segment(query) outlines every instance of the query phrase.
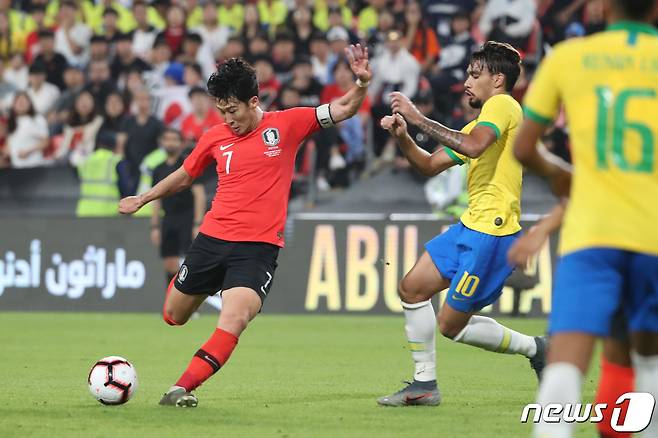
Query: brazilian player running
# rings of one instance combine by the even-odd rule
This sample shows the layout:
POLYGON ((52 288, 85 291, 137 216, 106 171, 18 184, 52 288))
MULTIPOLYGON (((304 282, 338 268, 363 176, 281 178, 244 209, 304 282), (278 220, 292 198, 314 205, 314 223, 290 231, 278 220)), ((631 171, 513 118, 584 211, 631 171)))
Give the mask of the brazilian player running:
MULTIPOLYGON (((607 0, 605 4, 610 24, 606 31, 559 45, 541 64, 524 102, 526 116, 514 149, 517 157, 524 165, 549 178, 560 195, 570 194, 560 241, 560 261, 555 275, 552 310, 549 327, 552 341, 548 362, 537 397, 537 403, 577 403, 581 395, 582 381, 590 362, 595 338, 609 336, 611 321, 617 308, 623 303, 631 335, 632 355, 636 390, 658 396, 658 167, 656 156, 658 128, 658 31, 649 24, 656 18, 656 0, 607 0), (565 110, 572 144, 573 176, 560 160, 537 147, 537 141, 562 106, 565 110)), ((561 438, 573 436, 573 423, 539 423, 535 428, 534 437, 561 438)), ((658 437, 658 421, 655 416, 641 436, 658 437)))
POLYGON ((359 45, 345 49, 351 68, 357 78, 356 85, 342 97, 331 103, 314 108, 297 108, 276 112, 264 112, 259 108, 258 85, 253 67, 240 59, 230 59, 221 64, 208 81, 208 91, 216 100, 216 104, 225 123, 218 124, 206 132, 180 168, 144 194, 120 200, 120 213, 132 214, 147 203, 187 188, 214 160, 219 179, 216 195, 180 270, 169 286, 163 312, 164 320, 171 325, 183 325, 206 298, 221 290, 223 303, 216 330, 203 346, 197 351, 184 373, 162 398, 159 404, 183 407, 195 407, 199 401, 192 392, 225 365, 247 325, 258 314, 272 285, 279 248, 284 246, 284 228, 295 157, 298 147, 306 138, 322 128, 332 126, 355 115, 364 100, 371 76, 367 50, 359 45))
POLYGON ((507 251, 520 233, 521 167, 512 154, 512 145, 522 120, 522 108, 509 94, 520 75, 520 54, 510 45, 491 41, 472 54, 465 87, 471 107, 482 109, 480 115, 459 131, 452 130, 423 116, 403 94, 392 93, 392 115, 382 119, 382 126, 390 131, 413 167, 428 176, 435 175, 455 165, 469 163, 468 182, 469 205, 459 222, 425 244, 426 250, 400 283, 399 292, 406 319, 405 329, 416 368, 413 381, 406 387, 394 394, 380 398, 378 403, 388 406, 423 405, 438 405, 441 399, 436 380, 435 345, 435 314, 429 298, 448 287, 447 298, 437 317, 440 332, 449 339, 495 352, 526 355, 539 378, 544 364, 545 339, 527 336, 503 326, 493 319, 476 313, 499 298, 505 281, 514 268, 507 263, 507 251), (418 147, 406 131, 407 123, 416 125, 442 146, 431 155, 418 147))

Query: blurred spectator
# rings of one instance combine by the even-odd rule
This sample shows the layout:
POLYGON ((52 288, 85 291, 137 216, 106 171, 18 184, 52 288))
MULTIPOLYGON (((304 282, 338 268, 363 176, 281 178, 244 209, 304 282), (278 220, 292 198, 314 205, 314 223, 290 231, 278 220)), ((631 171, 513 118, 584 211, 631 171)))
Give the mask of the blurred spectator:
POLYGON ((329 20, 329 15, 332 13, 336 13, 340 14, 341 20, 341 25, 349 28, 352 24, 353 15, 351 10, 339 0, 318 0, 315 4, 315 11, 313 19, 314 25, 319 29, 325 32, 331 27, 329 20))
POLYGON ((451 31, 451 24, 456 14, 465 11, 474 11, 480 0, 425 0, 423 3, 423 9, 428 22, 431 27, 436 30, 440 44, 443 46, 447 39, 454 35, 451 31))
POLYGON ((204 78, 209 78, 211 74, 215 71, 215 58, 209 45, 205 44, 201 36, 196 33, 187 33, 184 38, 181 55, 176 59, 182 63, 198 63, 202 68, 204 78))
POLYGON ((237 0, 222 0, 222 3, 219 8, 219 22, 223 25, 230 27, 236 32, 240 32, 245 20, 245 8, 241 2, 237 0))
POLYGON ((313 67, 313 75, 323 84, 329 83, 331 75, 329 71, 331 59, 330 56, 330 50, 329 43, 324 34, 320 33, 316 33, 312 38, 310 42, 310 48, 311 60, 313 67))
POLYGON ((102 25, 95 31, 99 34, 105 37, 105 39, 109 45, 113 43, 114 39, 121 31, 118 24, 119 14, 115 8, 109 7, 103 11, 102 18, 102 25))
POLYGON ((163 39, 159 38, 156 39, 152 54, 151 63, 152 70, 145 75, 146 80, 149 85, 154 88, 161 86, 161 85, 164 80, 164 73, 169 66, 173 58, 173 53, 168 43, 163 39))
POLYGON ((184 73, 184 65, 176 62, 169 65, 164 75, 164 85, 152 91, 151 94, 155 101, 155 115, 160 120, 168 127, 179 128, 185 114, 189 113, 191 109, 188 96, 189 88, 185 86, 183 81, 184 73))
POLYGON ((266 33, 260 33, 249 39, 248 38, 248 43, 247 52, 249 57, 254 57, 260 55, 265 55, 270 56, 271 48, 269 39, 266 33))
POLYGON ((479 22, 479 28, 488 40, 492 40, 508 43, 521 50, 525 50, 528 44, 528 38, 532 31, 536 18, 536 4, 535 0, 489 0, 486 4, 479 22))
POLYGON ((13 85, 18 90, 26 90, 28 86, 28 67, 25 63, 23 55, 19 52, 15 52, 11 57, 8 65, 4 73, 4 80, 13 85))
POLYGON ((73 0, 65 0, 61 2, 58 18, 58 27, 55 33, 55 50, 63 55, 68 63, 80 66, 85 66, 89 60, 89 43, 92 33, 91 29, 86 25, 76 21, 78 13, 78 6, 73 0))
POLYGON ((605 30, 606 25, 605 10, 605 5, 603 0, 591 0, 586 3, 584 13, 584 19, 585 33, 588 35, 605 30))
POLYGON ((192 110, 183 120, 181 124, 181 133, 185 141, 189 146, 193 146, 198 141, 202 134, 215 125, 224 122, 213 106, 212 102, 205 89, 198 87, 190 89, 189 98, 191 102, 192 110))
POLYGON ((38 39, 39 32, 48 28, 45 23, 46 17, 46 13, 45 6, 38 4, 33 5, 30 14, 35 23, 36 28, 26 36, 25 45, 25 59, 28 64, 31 64, 39 52, 38 39))
POLYGON ((88 75, 88 82, 85 87, 85 91, 89 91, 95 98, 97 103, 100 107, 104 107, 106 97, 112 92, 116 90, 116 83, 111 79, 110 67, 107 60, 90 61, 88 75))
POLYGON ((119 145, 123 146, 124 156, 127 161, 129 170, 133 183, 133 194, 139 178, 139 166, 145 156, 158 147, 158 139, 164 127, 163 123, 151 114, 151 97, 147 89, 143 89, 135 93, 133 105, 135 109, 135 114, 127 118, 121 129, 119 145))
POLYGON ((245 48, 245 44, 242 38, 238 36, 231 36, 228 41, 226 45, 222 51, 220 58, 219 57, 218 62, 235 57, 239 57, 243 56, 246 52, 245 48))
MULTIPOLYGON (((540 10, 538 16, 542 27, 544 40, 550 45, 557 43, 563 39, 565 30, 569 23, 575 20, 582 18, 584 5, 590 0, 553 0, 549 2, 540 2, 540 10)), ((598 0, 594 0, 590 3, 598 3, 598 0)))
POLYGON ((153 47, 156 38, 159 32, 149 21, 148 16, 148 5, 142 0, 137 0, 133 2, 132 10, 134 18, 136 22, 136 29, 132 33, 132 46, 134 55, 144 60, 148 60, 150 51, 153 47))
POLYGON ((5 114, 11 106, 13 102, 14 95, 17 90, 13 83, 7 81, 4 76, 5 68, 4 63, 0 62, 0 113, 5 114))
POLYGON ((373 102, 372 110, 374 121, 373 125, 374 131, 374 152, 379 157, 389 138, 388 133, 379 126, 379 121, 385 114, 390 114, 389 96, 392 91, 399 91, 408 96, 414 96, 417 90, 420 70, 420 66, 414 57, 403 46, 402 35, 397 31, 391 31, 387 36, 386 46, 381 56, 372 60, 373 79, 369 89, 369 94, 373 102))
POLYGON ((319 32, 317 30, 312 22, 312 10, 308 7, 300 7, 289 13, 287 21, 288 27, 292 30, 292 34, 295 41, 295 49, 297 54, 303 54, 308 55, 310 52, 310 44, 313 34, 319 32))
POLYGON ((62 141, 56 153, 55 158, 60 159, 68 155, 70 164, 75 167, 86 161, 93 152, 96 142, 96 137, 103 120, 97 112, 94 98, 89 92, 83 91, 76 97, 74 107, 64 128, 62 141))
POLYGON ((100 137, 94 151, 88 159, 80 164, 77 169, 80 182, 80 195, 76 210, 76 217, 110 217, 118 215, 117 204, 121 195, 125 195, 120 189, 121 180, 119 171, 121 157, 115 152, 116 146, 116 140, 110 135, 100 137))
POLYGON ((420 3, 416 0, 412 0, 407 5, 405 17, 406 32, 405 39, 405 44, 410 53, 414 56, 421 66, 421 71, 426 72, 435 64, 438 59, 440 48, 437 37, 434 31, 428 26, 423 18, 420 3))
POLYGON ((40 65, 46 70, 46 81, 56 86, 61 90, 65 87, 63 76, 64 71, 68 63, 65 57, 60 53, 56 52, 55 41, 55 36, 51 30, 43 30, 39 32, 39 39, 40 53, 34 60, 33 65, 40 65))
POLYGON ((244 22, 240 34, 246 41, 249 41, 257 36, 261 34, 268 34, 268 27, 261 22, 258 6, 252 3, 244 6, 244 22))
MULTIPOLYGON (((464 11, 459 11, 454 15, 451 25, 451 36, 445 40, 445 44, 441 50, 438 64, 434 68, 430 78, 435 97, 435 104, 439 112, 443 114, 449 114, 456 102, 451 91, 452 87, 462 83, 465 79, 471 53, 477 44, 470 33, 470 15, 464 11)), ((456 92, 461 93, 461 89, 456 92)))
POLYGON ((204 43, 209 47, 212 54, 213 64, 215 59, 219 56, 222 49, 226 44, 231 34, 231 29, 223 23, 220 24, 218 10, 216 4, 212 1, 207 1, 203 7, 203 19, 201 24, 193 30, 202 37, 204 43))
MULTIPOLYGON (((0 16, 6 18, 8 22, 6 26, 14 32, 25 36, 36 28, 36 25, 33 19, 28 15, 17 9, 12 8, 12 0, 0 0, 0 16)), ((0 28, 5 27, 3 23, 0 28)))
POLYGON ((379 18, 379 14, 386 9, 388 1, 386 0, 368 0, 369 6, 362 9, 358 16, 358 28, 362 35, 368 35, 378 27, 379 18))
POLYGON ((204 87, 207 81, 204 77, 200 66, 196 63, 185 63, 184 66, 183 79, 184 85, 190 89, 194 87, 204 87))
POLYGON ((107 61, 110 57, 110 47, 109 43, 104 36, 100 35, 93 35, 90 39, 89 50, 90 64, 96 61, 107 61))
POLYGON ((125 86, 122 91, 122 95, 124 99, 124 103, 128 102, 132 102, 135 94, 140 90, 146 88, 147 84, 143 76, 138 70, 132 70, 127 73, 125 82, 125 86))
POLYGON ((277 100, 277 99, 281 85, 274 74, 274 70, 271 59, 266 55, 260 55, 251 60, 254 67, 259 85, 259 98, 261 108, 266 111, 272 109, 273 105, 277 100))
POLYGON ((377 27, 371 30, 367 41, 371 57, 374 58, 381 56, 384 50, 388 33, 395 30, 395 18, 392 12, 387 10, 384 10, 379 14, 377 27))
POLYGON ((0 169, 4 169, 11 166, 11 159, 7 143, 7 122, 4 118, 0 118, 0 169))
POLYGON ((298 56, 292 68, 292 77, 288 85, 298 90, 300 97, 300 105, 302 106, 317 107, 320 103, 320 94, 322 93, 323 87, 321 83, 313 76, 313 68, 309 56, 298 56))
POLYGON ((8 14, 6 11, 0 11, 0 61, 7 61, 13 52, 23 52, 25 49, 25 41, 26 35, 21 31, 13 27, 8 14))
POLYGON ((96 33, 113 36, 114 32, 129 32, 133 30, 135 22, 130 11, 119 2, 112 0, 100 0, 96 2, 92 1, 82 1, 82 9, 87 25, 96 33))
MULTIPOLYGON (((336 61, 340 58, 344 56, 344 51, 349 43, 349 35, 346 29, 342 27, 332 27, 327 34, 327 39, 330 45, 329 66, 329 76, 326 81, 329 83, 333 82, 333 77, 331 74, 331 69, 336 61)), ((372 60, 372 53, 371 55, 370 54, 372 60)))
POLYGON ((37 113, 45 116, 49 113, 60 94, 58 87, 50 83, 46 82, 46 68, 41 64, 33 64, 29 70, 28 84, 27 93, 37 113))
MULTIPOLYGON (((434 97, 431 89, 423 89, 425 90, 420 90, 414 98, 413 101, 422 114, 434 120, 441 120, 441 116, 434 109, 434 97)), ((419 147, 430 153, 433 153, 437 147, 437 142, 431 138, 420 129, 417 126, 409 124, 408 129, 409 134, 419 147)), ((403 162, 399 158, 404 158, 399 148, 395 150, 398 160, 398 167, 409 167, 399 163, 403 162)), ((461 129, 463 126, 454 129, 461 129)))
POLYGON ((35 108, 28 94, 24 92, 18 92, 15 97, 7 122, 7 129, 8 135, 7 146, 12 168, 22 168, 43 166, 49 163, 44 157, 44 150, 49 146, 48 130, 48 126, 45 118, 36 112, 35 108))
POLYGON ((135 70, 139 71, 142 73, 151 69, 150 65, 146 63, 143 59, 137 57, 133 50, 131 35, 122 33, 116 36, 115 41, 115 56, 110 68, 112 77, 117 81, 121 82, 124 80, 124 76, 128 71, 135 70))
POLYGON ((288 12, 288 8, 283 0, 258 0, 257 4, 261 23, 267 27, 269 32, 271 33, 275 32, 277 28, 285 22, 288 12))
POLYGON ((107 97, 103 112, 103 121, 98 132, 97 138, 109 133, 116 137, 125 123, 128 117, 126 114, 126 105, 124 99, 120 93, 116 92, 112 92, 107 97))
POLYGON ((54 105, 54 110, 57 114, 57 123, 64 123, 69 117, 69 115, 74 106, 75 100, 77 96, 83 89, 85 85, 85 80, 84 73, 80 67, 73 65, 68 65, 65 69, 63 77, 65 86, 61 94, 54 105))
POLYGON ((348 35, 348 40, 351 44, 355 44, 363 40, 356 33, 352 31, 352 24, 345 25, 340 10, 336 9, 330 9, 328 18, 329 24, 329 29, 336 27, 342 28, 346 30, 348 35))
POLYGON ((182 5, 184 9, 186 16, 185 26, 189 29, 194 28, 200 26, 203 21, 203 13, 202 8, 199 4, 199 0, 186 0, 182 5))
POLYGON ((279 81, 283 83, 287 81, 291 76, 291 70, 295 60, 295 46, 294 39, 287 33, 278 33, 272 48, 272 54, 274 69, 279 81))
POLYGON ((185 25, 185 10, 180 6, 172 4, 167 11, 166 20, 166 28, 158 35, 157 39, 164 39, 169 46, 174 56, 174 57, 181 53, 183 41, 186 32, 185 25))
POLYGON ((148 8, 148 13, 149 23, 157 29, 160 30, 164 29, 166 26, 166 17, 168 9, 170 5, 170 0, 153 0, 149 3, 152 5, 148 8))

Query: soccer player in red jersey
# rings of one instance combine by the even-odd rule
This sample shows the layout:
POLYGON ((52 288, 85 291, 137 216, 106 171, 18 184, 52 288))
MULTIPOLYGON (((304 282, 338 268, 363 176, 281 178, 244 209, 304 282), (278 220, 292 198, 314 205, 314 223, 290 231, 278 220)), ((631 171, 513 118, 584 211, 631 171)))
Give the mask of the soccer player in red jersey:
POLYGON ((181 377, 162 397, 160 404, 184 407, 195 407, 198 401, 192 391, 225 365, 247 325, 258 314, 271 287, 279 248, 284 246, 284 228, 295 157, 299 145, 308 137, 320 129, 332 126, 355 115, 363 102, 371 76, 367 49, 357 45, 345 49, 351 68, 357 78, 356 84, 341 99, 314 108, 299 107, 277 112, 264 112, 259 108, 258 85, 253 67, 241 59, 230 59, 220 64, 208 82, 208 92, 213 97, 224 121, 206 132, 181 167, 146 193, 120 200, 119 211, 124 214, 132 214, 149 202, 170 195, 190 186, 214 160, 219 179, 216 195, 180 270, 169 286, 162 316, 169 325, 183 325, 209 295, 222 291, 222 308, 216 330, 197 352, 181 377))

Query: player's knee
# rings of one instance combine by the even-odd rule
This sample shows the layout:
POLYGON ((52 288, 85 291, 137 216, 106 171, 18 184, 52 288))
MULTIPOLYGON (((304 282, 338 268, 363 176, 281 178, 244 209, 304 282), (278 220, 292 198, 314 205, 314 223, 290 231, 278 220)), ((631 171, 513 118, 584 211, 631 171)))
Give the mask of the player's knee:
POLYGON ((464 327, 460 327, 445 319, 439 318, 438 323, 440 333, 445 337, 449 339, 454 340, 464 327))
POLYGON ((250 321, 250 316, 248 311, 237 310, 233 311, 223 311, 220 315, 220 324, 223 329, 227 329, 233 333, 240 333, 246 328, 250 321))
POLYGON ((411 280, 406 276, 400 281, 398 289, 398 294, 400 298, 404 303, 413 304, 426 300, 427 298, 422 295, 420 290, 415 284, 415 282, 411 280))
POLYGON ((171 326, 182 326, 187 322, 189 318, 182 315, 179 315, 171 309, 165 308, 162 315, 164 322, 171 326))

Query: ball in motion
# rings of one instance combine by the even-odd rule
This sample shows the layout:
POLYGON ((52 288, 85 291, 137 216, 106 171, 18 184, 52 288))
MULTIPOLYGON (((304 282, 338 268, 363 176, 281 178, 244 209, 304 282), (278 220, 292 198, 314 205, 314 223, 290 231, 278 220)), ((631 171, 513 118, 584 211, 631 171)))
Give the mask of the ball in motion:
POLYGON ((111 356, 100 359, 91 369, 88 378, 89 389, 92 395, 101 403, 107 405, 116 405, 123 404, 132 398, 137 388, 138 381, 136 371, 132 364, 122 357, 116 356, 111 356))

